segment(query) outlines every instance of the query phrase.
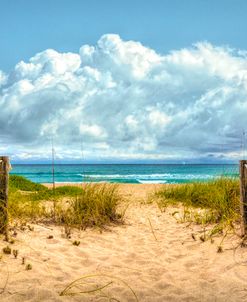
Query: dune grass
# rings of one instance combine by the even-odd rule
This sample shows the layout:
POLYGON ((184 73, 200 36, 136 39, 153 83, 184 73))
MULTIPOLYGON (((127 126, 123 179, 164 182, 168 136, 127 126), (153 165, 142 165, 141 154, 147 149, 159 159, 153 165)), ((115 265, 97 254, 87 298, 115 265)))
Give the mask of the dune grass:
POLYGON ((67 209, 63 208, 58 211, 59 215, 59 222, 64 223, 84 229, 91 226, 102 227, 110 223, 120 221, 122 217, 117 211, 117 207, 122 199, 118 191, 118 186, 113 184, 86 184, 83 188, 81 193, 76 196, 69 201, 69 205, 67 209))
POLYGON ((20 176, 12 175, 10 177, 9 204, 8 210, 11 221, 17 220, 26 221, 46 221, 63 224, 84 229, 93 226, 102 227, 106 224, 118 221, 122 218, 117 212, 117 207, 122 199, 118 191, 118 186, 111 184, 86 184, 80 187, 72 186, 61 186, 54 189, 49 189, 43 185, 34 183, 20 176))
MULTIPOLYGON (((198 182, 167 187, 165 187, 155 194, 158 196, 157 201, 159 208, 164 210, 169 205, 183 204, 183 214, 180 218, 180 221, 186 221, 195 222, 199 224, 216 224, 212 230, 212 233, 222 232, 223 227, 233 227, 234 223, 238 221, 240 217, 240 207, 239 196, 240 192, 239 187, 239 180, 232 178, 223 177, 207 182, 198 182)), ((178 217, 175 215, 179 212, 174 212, 174 216, 178 217)))
POLYGON ((59 197, 66 196, 76 196, 82 193, 82 187, 63 185, 65 186, 60 186, 56 188, 53 190, 52 188, 48 188, 45 186, 41 184, 35 183, 29 180, 22 176, 14 175, 10 175, 9 184, 10 193, 19 192, 33 193, 31 197, 36 200, 48 199, 46 198, 50 199, 55 196, 54 195, 59 197))
POLYGON ((10 192, 14 192, 18 190, 24 191, 35 192, 43 192, 48 191, 48 188, 40 184, 32 182, 24 177, 17 175, 10 175, 9 180, 9 186, 10 192))

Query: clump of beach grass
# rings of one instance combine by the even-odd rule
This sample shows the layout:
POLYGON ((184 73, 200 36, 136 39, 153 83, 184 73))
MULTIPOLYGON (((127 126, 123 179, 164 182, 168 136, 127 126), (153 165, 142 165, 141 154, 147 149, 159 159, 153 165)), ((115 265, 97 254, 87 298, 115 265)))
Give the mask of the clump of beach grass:
POLYGON ((28 264, 26 264, 25 270, 32 270, 32 266, 29 262, 28 264))
POLYGON ((95 226, 100 228, 109 223, 121 221, 123 216, 117 212, 117 208, 122 199, 119 193, 117 184, 86 184, 80 187, 72 186, 63 186, 55 188, 55 190, 48 188, 40 184, 36 184, 20 176, 10 175, 10 183, 9 204, 8 209, 10 221, 18 220, 22 225, 31 221, 44 221, 62 224, 68 227, 78 227, 82 229, 89 227, 95 226))
POLYGON ((49 216, 49 212, 45 206, 44 202, 58 200, 63 197, 73 197, 82 192, 82 189, 78 187, 65 186, 59 187, 54 190, 48 188, 41 184, 34 183, 31 181, 21 176, 15 175, 10 175, 9 198, 9 203, 8 207, 9 215, 11 219, 16 219, 24 221, 29 220, 35 220, 49 216))
POLYGON ((100 228, 110 223, 120 221, 122 217, 117 211, 117 207, 122 199, 122 198, 118 191, 118 186, 114 184, 86 184, 83 188, 81 194, 70 200, 69 205, 67 209, 61 209, 60 214, 61 214, 60 218, 61 222, 67 224, 71 225, 76 226, 82 229, 89 227, 95 226, 100 228))
MULTIPOLYGON (((203 226, 204 230, 209 224, 214 225, 210 230, 208 237, 221 233, 222 234, 224 228, 229 228, 234 229, 234 224, 240 219, 240 205, 239 198, 240 192, 238 179, 223 177, 221 178, 206 182, 198 182, 178 185, 170 186, 166 186, 156 193, 157 199, 157 203, 160 209, 165 209, 167 206, 172 205, 182 204, 183 208, 183 213, 179 217, 179 211, 174 211, 173 216, 182 222, 194 222, 203 226)), ((206 236, 204 236, 202 240, 206 241, 206 236)))
POLYGON ((2 250, 4 254, 11 254, 11 250, 12 251, 10 247, 8 246, 7 246, 2 249, 2 250))
POLYGON ((33 199, 33 195, 32 197, 30 192, 30 194, 24 194, 20 192, 16 191, 17 192, 10 192, 9 197, 9 201, 8 210, 9 214, 10 222, 13 222, 13 220, 17 220, 22 224, 27 221, 34 221, 45 215, 45 209, 40 201, 37 201, 33 199))

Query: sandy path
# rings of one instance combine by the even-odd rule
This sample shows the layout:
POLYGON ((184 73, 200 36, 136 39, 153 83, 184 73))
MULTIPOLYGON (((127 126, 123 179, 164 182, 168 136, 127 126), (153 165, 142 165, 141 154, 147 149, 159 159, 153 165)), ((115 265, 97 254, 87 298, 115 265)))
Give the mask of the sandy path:
MULTIPOLYGON (((177 223, 171 214, 175 209, 170 209, 162 214, 154 204, 145 204, 146 196, 153 190, 155 186, 141 185, 121 185, 122 192, 132 201, 127 211, 125 225, 111 227, 109 231, 101 233, 97 230, 90 229, 83 232, 73 231, 71 239, 62 238, 62 228, 51 226, 34 225, 34 231, 18 232, 17 241, 12 247, 18 249, 20 254, 17 260, 12 256, 4 256, 0 262, 0 292, 7 280, 5 291, 0 296, 0 301, 111 301, 99 296, 99 292, 71 297, 62 297, 58 294, 72 281, 87 274, 105 274, 120 278, 128 283, 135 292, 140 301, 247 301, 247 249, 238 249, 235 254, 230 250, 231 241, 225 243, 223 253, 216 253, 217 247, 217 239, 213 244, 209 242, 203 243, 198 240, 194 241, 191 236, 192 230, 184 225, 177 223), (28 272, 21 263, 21 257, 26 257, 26 263, 31 263, 33 268, 28 272), (71 245, 74 238, 81 241, 80 246, 71 245), (155 234, 152 233, 149 221, 152 225, 155 234), (50 235, 54 235, 54 239, 46 239, 50 235)), ((120 282, 116 282, 111 278, 98 278, 98 285, 104 285, 111 281, 115 282, 103 291, 107 293, 121 301, 135 301, 134 297, 130 290, 120 282)), ((0 240, 1 249, 5 244, 0 240)))

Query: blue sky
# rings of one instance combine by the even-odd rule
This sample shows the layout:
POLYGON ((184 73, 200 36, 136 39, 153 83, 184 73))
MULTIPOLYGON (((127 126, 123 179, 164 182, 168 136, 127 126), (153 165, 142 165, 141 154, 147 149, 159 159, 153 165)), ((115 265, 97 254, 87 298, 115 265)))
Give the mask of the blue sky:
POLYGON ((0 38, 1 42, 0 53, 0 66, 2 70, 8 71, 21 60, 27 60, 36 53, 48 48, 52 48, 62 52, 71 51, 76 53, 82 44, 95 44, 102 35, 108 33, 116 33, 126 40, 136 40, 154 49, 158 52, 164 54, 173 49, 187 47, 196 42, 205 40, 217 45, 229 45, 236 48, 247 49, 247 41, 245 34, 247 27, 247 20, 246 16, 247 6, 247 0, 155 0, 151 1, 139 0, 127 0, 123 1, 109 0, 42 0, 0 0, 0 38))
POLYGON ((50 160, 51 138, 54 142, 58 161, 80 161, 82 143, 85 158, 92 162, 170 162, 183 161, 210 162, 237 161, 241 156, 242 134, 246 127, 247 105, 247 42, 246 38, 247 20, 247 0, 204 1, 200 0, 128 1, 93 0, 89 1, 69 0, 38 1, 24 0, 0 0, 0 152, 11 156, 12 160, 19 162, 50 160))

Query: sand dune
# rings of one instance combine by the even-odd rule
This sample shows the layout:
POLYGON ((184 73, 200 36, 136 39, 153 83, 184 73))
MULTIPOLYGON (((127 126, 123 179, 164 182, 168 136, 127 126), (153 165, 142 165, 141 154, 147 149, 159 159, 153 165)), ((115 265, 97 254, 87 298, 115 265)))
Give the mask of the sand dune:
MULTIPOLYGON (((208 242, 202 243, 197 237, 195 241, 191 235, 197 227, 178 223, 171 214, 175 210, 170 208, 162 214, 155 204, 145 204, 148 195, 155 187, 151 185, 121 185, 121 190, 131 203, 126 213, 125 225, 111 226, 108 230, 101 233, 99 230, 73 231, 71 239, 64 238, 62 227, 36 224, 33 231, 27 230, 18 232, 16 241, 11 247, 20 250, 17 260, 12 256, 4 255, 0 263, 0 301, 114 301, 137 301, 143 301, 247 301, 247 287, 246 283, 247 269, 247 249, 239 248, 235 252, 231 249, 235 241, 228 239, 224 245, 224 253, 217 253, 217 244, 220 239, 216 239, 214 243, 208 242), (101 276, 85 279, 84 290, 92 289, 96 285, 106 287, 101 291, 73 296, 59 296, 62 290, 72 281, 83 276, 96 274, 101 276), (27 271, 22 263, 22 256, 28 264, 32 264, 32 270, 27 271), (75 247, 72 243, 75 239, 80 241, 80 245, 75 247), (127 282, 135 293, 136 298, 126 284, 121 281, 127 282), (105 293, 109 298, 102 297, 105 293), (48 240, 49 235, 54 237, 48 240), (118 300, 109 299, 113 297, 118 300)), ((0 240, 0 249, 7 244, 0 240)))

